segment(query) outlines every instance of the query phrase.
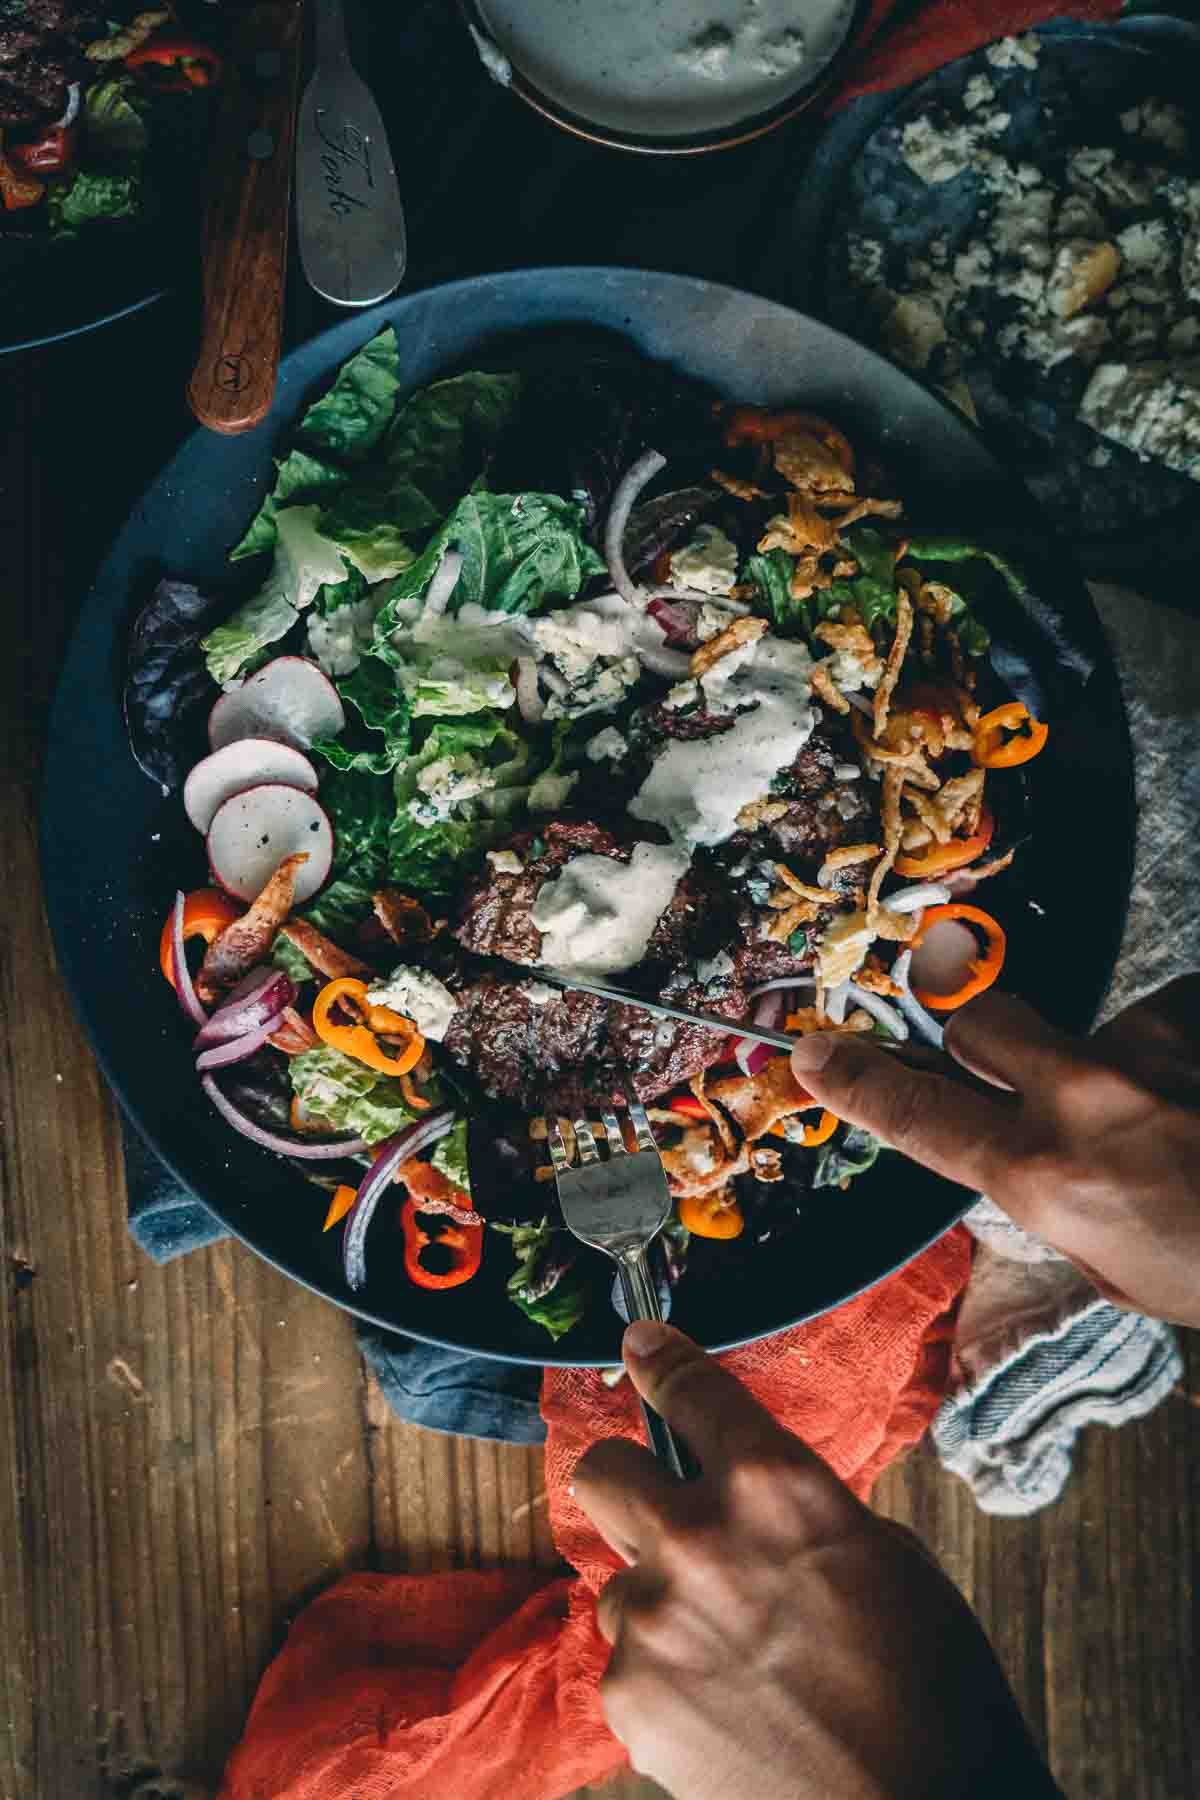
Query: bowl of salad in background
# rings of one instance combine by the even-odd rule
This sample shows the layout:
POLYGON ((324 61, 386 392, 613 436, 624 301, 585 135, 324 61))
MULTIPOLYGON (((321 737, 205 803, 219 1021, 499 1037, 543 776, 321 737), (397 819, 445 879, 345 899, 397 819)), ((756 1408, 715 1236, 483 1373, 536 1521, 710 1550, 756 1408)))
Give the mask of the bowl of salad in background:
POLYGON ((195 245, 213 96, 222 79, 219 12, 198 0, 170 0, 149 9, 128 2, 98 8, 84 0, 0 0, 0 351, 20 349, 86 330, 155 300, 166 290, 172 268, 185 264, 195 245))
MULTIPOLYGON (((587 699, 551 657, 521 695, 504 668, 409 668, 410 695, 387 660, 352 656, 388 599, 405 616, 445 570, 450 536, 470 552, 471 603, 439 584, 451 626, 480 629, 491 607, 521 630, 604 582, 600 537, 622 469, 659 438, 687 492, 705 487, 709 454, 697 393, 738 405, 829 415, 902 485, 907 521, 944 557, 985 541, 994 548, 982 577, 970 651, 989 657, 988 681, 1052 722, 1049 744, 1030 766, 1018 873, 997 875, 995 906, 1009 937, 1005 979, 1065 1026, 1085 1026, 1108 976, 1123 920, 1133 835, 1128 743, 1116 683, 1085 590, 974 431, 901 373, 811 319, 710 283, 622 270, 539 270, 473 280, 398 301, 316 339, 284 363, 272 426, 255 444, 192 439, 144 498, 102 570, 66 665, 52 724, 42 836, 47 899, 62 964, 106 1072, 131 1116, 177 1174, 258 1251, 344 1307, 399 1331, 512 1360, 612 1361, 621 1329, 599 1275, 567 1319, 541 1303, 567 1294, 546 1229, 528 1106, 479 1076, 478 1056, 440 1062, 434 1111, 451 1105, 465 1130, 427 1163, 430 1184, 470 1185, 484 1219, 528 1235, 488 1231, 479 1272, 462 1285, 412 1280, 399 1206, 379 1202, 366 1270, 352 1266, 340 1230, 323 1231, 328 1200, 287 1160, 232 1128, 197 1082, 195 1037, 160 971, 161 932, 177 889, 198 890, 211 869, 247 903, 259 885, 236 827, 221 845, 197 835, 247 790, 225 763, 266 754, 251 785, 277 808, 270 830, 311 830, 310 924, 364 962, 393 951, 368 942, 382 869, 433 917, 490 899, 478 882, 521 883, 505 834, 533 832, 524 859, 536 873, 554 848, 531 815, 557 816, 570 796, 533 790, 561 776, 555 698, 590 743, 604 733, 609 705, 638 705, 638 669, 598 667, 587 699), (298 704, 292 685, 276 694, 296 631, 308 631, 293 673, 330 718, 310 721, 308 752, 251 745, 225 727, 261 698, 251 739, 274 736, 270 707, 298 704), (511 407, 516 372, 522 394, 499 493, 495 409, 511 407), (128 666, 140 756, 151 782, 131 758, 115 690, 128 666), (432 778, 437 763, 489 798, 432 778), (200 790, 176 791, 194 763, 205 771, 200 790), (1103 845, 1104 879, 1079 885, 1103 845), (141 620, 133 662, 127 660, 131 619, 141 620), (297 615, 301 587, 317 631, 297 615), (531 1167, 511 1161, 514 1132, 531 1167), (559 405, 573 382, 584 405, 559 405)), ((808 1175, 748 1197, 749 1228, 732 1243, 694 1237, 674 1316, 714 1347, 779 1330, 870 1285, 942 1232, 966 1203, 962 1191, 890 1154, 817 1183, 813 1150, 798 1146, 808 1175)), ((320 1033, 311 1093, 292 1087, 284 1131, 345 1134, 383 1108, 425 1080, 404 1045, 376 1046, 392 1063, 333 1096, 322 1057, 344 1073, 355 1045, 320 1033)), ((779 589, 772 633, 799 657, 813 619, 779 589)), ((864 604, 888 610, 869 526, 854 555, 864 604)), ((690 504, 658 522, 679 552, 695 526, 690 504)), ((220 1029, 204 1038, 220 1067, 245 1066, 220 1029)), ((354 1031, 352 1019, 313 1007, 313 1024, 354 1031)), ((413 992, 370 1003, 412 1017, 413 992)), ((288 952, 276 974, 304 984, 305 966, 288 952)))

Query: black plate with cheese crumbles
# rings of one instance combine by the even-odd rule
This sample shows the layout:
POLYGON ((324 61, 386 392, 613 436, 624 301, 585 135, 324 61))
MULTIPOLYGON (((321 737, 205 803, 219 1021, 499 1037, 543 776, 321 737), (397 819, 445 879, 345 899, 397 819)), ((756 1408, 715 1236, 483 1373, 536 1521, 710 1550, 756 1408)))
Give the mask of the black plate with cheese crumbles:
MULTIPOLYGON (((615 1343, 610 1274, 558 1222, 545 1138, 637 1093, 649 1110, 677 1208, 666 1242, 676 1317, 710 1343, 772 1329, 870 1282, 946 1227, 965 1197, 817 1108, 747 1025, 868 1032, 894 1046, 935 1040, 949 1012, 1000 978, 1066 1026, 1084 1024, 1106 975, 1123 909, 1130 847, 1128 765, 1119 701, 1086 596, 1057 551, 1001 539, 1014 499, 972 434, 885 364, 808 320, 704 284, 601 272, 497 278, 394 304, 371 339, 342 330, 320 348, 321 395, 284 373, 291 431, 248 482, 236 472, 202 534, 176 497, 206 494, 203 445, 171 468, 106 580, 135 612, 126 654, 125 720, 140 768, 83 745, 96 711, 63 698, 55 718, 52 793, 45 856, 63 958, 135 1117, 248 1240, 347 1306, 399 1329, 505 1355, 604 1361, 615 1343), (538 979, 563 967, 724 1018, 728 1032, 666 1021, 538 979), (79 781, 89 768, 108 771, 86 812, 101 822, 109 902, 77 917, 79 781), (406 361, 434 307, 441 346, 460 315, 461 353, 406 361), (612 292, 610 336, 546 330, 558 318, 595 320, 596 293, 612 292), (172 575, 157 585, 138 540, 144 522, 172 575), (660 324, 672 312, 691 321, 676 348, 660 324), (500 318, 483 341, 476 320, 485 301, 500 318), (1079 881, 1093 853, 1104 881, 1079 881)), ((93 613, 111 639, 120 606, 93 613)), ((112 659, 80 645, 81 671, 112 659)))
POLYGON ((827 315, 942 391, 983 427, 1058 526, 1095 551, 1088 566, 1111 568, 1103 548, 1129 544, 1135 570, 1149 530, 1166 541, 1195 532, 1200 516, 1200 248, 1200 33, 1181 22, 1137 20, 1109 28, 1062 23, 1001 41, 947 67, 900 96, 873 97, 834 125, 802 202, 803 230, 830 242, 829 256, 809 265, 802 284, 827 315))

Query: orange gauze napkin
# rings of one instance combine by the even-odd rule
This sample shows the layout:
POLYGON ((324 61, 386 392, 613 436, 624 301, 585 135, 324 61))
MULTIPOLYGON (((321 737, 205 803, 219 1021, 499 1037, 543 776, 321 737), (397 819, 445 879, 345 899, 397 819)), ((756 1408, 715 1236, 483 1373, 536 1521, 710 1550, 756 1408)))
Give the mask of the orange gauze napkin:
MULTIPOLYGON (((428 1576, 349 1575, 306 1608, 261 1683, 245 1733, 227 1768, 223 1800, 549 1800, 624 1768, 625 1752, 604 1723, 597 1689, 609 1652, 595 1625, 594 1596, 619 1564, 568 1492, 576 1461, 597 1437, 623 1435, 641 1441, 640 1415, 629 1381, 610 1391, 596 1370, 547 1369, 541 1405, 547 1424, 546 1479, 554 1541, 578 1574, 544 1583, 531 1570, 459 1571, 428 1576)), ((970 1271, 971 1241, 957 1226, 907 1267, 831 1314, 722 1358, 781 1422, 811 1445, 864 1498, 881 1469, 923 1434, 946 1389, 955 1308, 970 1271)))
POLYGON ((871 0, 844 78, 825 103, 826 110, 834 110, 860 95, 906 86, 1001 37, 1024 32, 1057 17, 1096 22, 1115 20, 1122 12, 1123 0, 1078 0, 1050 10, 1043 0, 1011 0, 994 6, 986 0, 933 0, 916 7, 895 4, 895 0, 871 0))

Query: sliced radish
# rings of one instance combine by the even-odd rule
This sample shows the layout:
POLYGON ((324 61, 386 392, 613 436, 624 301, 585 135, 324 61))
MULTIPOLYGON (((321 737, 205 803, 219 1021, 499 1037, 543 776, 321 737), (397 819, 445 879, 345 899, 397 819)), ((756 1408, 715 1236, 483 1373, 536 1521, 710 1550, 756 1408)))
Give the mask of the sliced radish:
POLYGON ((333 684, 315 663, 301 656, 278 657, 236 687, 220 695, 209 716, 209 741, 214 752, 240 739, 267 738, 304 750, 317 738, 337 736, 345 726, 345 713, 333 684))
POLYGON ((913 951, 909 971, 909 985, 926 995, 952 994, 962 987, 969 975, 971 962, 980 956, 979 940, 968 926, 954 919, 939 919, 931 925, 920 944, 913 951))
POLYGON ((229 797, 218 809, 207 833, 207 851, 213 877, 227 892, 248 902, 256 898, 283 859, 303 851, 308 859, 298 871, 294 903, 297 907, 313 897, 328 878, 333 856, 333 831, 326 812, 311 795, 289 786, 276 783, 259 785, 229 797))
POLYGON ((188 817, 198 831, 206 834, 219 807, 232 795, 261 784, 281 784, 315 794, 319 778, 312 764, 302 752, 284 743, 266 738, 241 738, 212 753, 191 770, 184 785, 183 800, 188 817))

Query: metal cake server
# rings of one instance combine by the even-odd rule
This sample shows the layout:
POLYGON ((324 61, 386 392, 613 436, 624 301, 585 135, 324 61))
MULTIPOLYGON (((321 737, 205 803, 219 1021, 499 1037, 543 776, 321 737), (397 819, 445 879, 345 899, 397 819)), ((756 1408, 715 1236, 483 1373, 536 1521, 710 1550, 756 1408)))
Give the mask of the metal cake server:
POLYGON ((405 219, 387 135, 375 100, 352 66, 347 48, 342 0, 314 0, 316 67, 302 98, 298 121, 295 186, 299 256, 306 278, 317 293, 337 305, 360 307, 381 301, 397 287, 405 272, 407 253, 405 219))

